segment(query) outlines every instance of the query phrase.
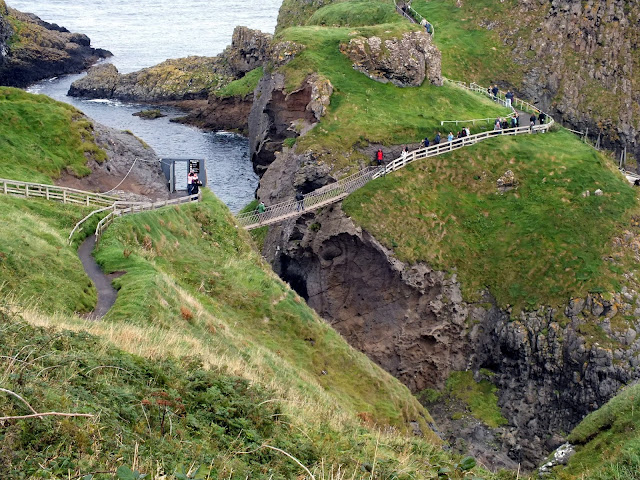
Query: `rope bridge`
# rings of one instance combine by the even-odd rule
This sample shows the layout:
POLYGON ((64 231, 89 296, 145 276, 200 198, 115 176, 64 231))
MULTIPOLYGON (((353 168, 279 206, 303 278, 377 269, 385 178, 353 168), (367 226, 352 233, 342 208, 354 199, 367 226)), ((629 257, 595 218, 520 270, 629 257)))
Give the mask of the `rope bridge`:
MULTIPOLYGON (((340 201, 348 195, 363 186, 370 181, 400 169, 417 160, 439 155, 468 146, 473 145, 481 141, 503 135, 511 136, 524 134, 545 133, 554 123, 553 118, 546 114, 547 123, 540 125, 526 126, 496 130, 491 130, 416 150, 397 158, 384 166, 376 167, 368 167, 353 175, 305 195, 302 200, 289 200, 266 207, 263 213, 255 211, 239 214, 236 218, 238 225, 249 230, 281 222, 288 219, 295 218, 303 214, 340 201)), ((466 83, 444 79, 449 83, 453 84, 458 87, 473 92, 487 94, 487 89, 472 83, 468 85, 466 83)), ((540 110, 530 104, 519 99, 514 99, 514 104, 510 107, 513 111, 518 104, 521 110, 539 114, 540 110)), ((504 92, 499 92, 497 102, 507 106, 504 92)))

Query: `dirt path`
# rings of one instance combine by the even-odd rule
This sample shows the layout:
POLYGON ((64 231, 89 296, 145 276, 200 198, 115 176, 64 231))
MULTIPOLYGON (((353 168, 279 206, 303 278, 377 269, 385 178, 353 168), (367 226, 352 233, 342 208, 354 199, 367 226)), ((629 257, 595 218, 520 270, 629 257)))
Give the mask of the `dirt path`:
POLYGON ((85 271, 94 284, 97 291, 97 304, 95 310, 86 317, 93 320, 102 319, 114 304, 117 298, 117 292, 113 287, 111 283, 111 278, 104 274, 96 262, 92 255, 93 250, 95 246, 95 235, 91 235, 82 243, 78 250, 78 255, 85 271))

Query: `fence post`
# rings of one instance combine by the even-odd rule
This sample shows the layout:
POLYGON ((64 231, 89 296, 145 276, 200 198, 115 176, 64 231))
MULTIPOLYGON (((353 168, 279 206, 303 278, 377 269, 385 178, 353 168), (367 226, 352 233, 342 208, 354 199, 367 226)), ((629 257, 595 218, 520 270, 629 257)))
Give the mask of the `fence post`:
POLYGON ((25 184, 25 197, 28 198, 29 196, 29 185, 27 184, 25 184))

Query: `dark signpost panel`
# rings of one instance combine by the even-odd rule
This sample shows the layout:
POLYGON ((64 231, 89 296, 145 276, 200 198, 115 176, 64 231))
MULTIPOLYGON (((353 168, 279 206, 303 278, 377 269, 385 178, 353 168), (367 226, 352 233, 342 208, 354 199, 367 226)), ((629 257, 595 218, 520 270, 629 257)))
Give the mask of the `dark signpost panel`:
POLYGON ((199 175, 200 173, 200 160, 189 159, 189 171, 192 171, 199 175))

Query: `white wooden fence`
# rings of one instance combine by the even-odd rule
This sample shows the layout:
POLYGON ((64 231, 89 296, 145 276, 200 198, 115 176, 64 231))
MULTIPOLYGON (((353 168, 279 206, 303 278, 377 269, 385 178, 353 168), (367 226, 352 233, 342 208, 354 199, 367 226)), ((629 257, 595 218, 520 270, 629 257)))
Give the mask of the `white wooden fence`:
POLYGON ((53 201, 58 201, 71 204, 91 206, 106 206, 111 205, 119 199, 117 197, 98 193, 94 193, 60 186, 32 183, 0 178, 0 192, 6 195, 22 196, 26 198, 42 198, 53 201))
MULTIPOLYGON (((265 212, 254 211, 241 214, 236 217, 238 224, 249 230, 276 223, 299 216, 307 211, 314 210, 341 200, 370 181, 397 170, 419 159, 440 155, 457 149, 476 144, 481 141, 499 136, 509 136, 525 134, 544 133, 548 131, 554 123, 553 118, 546 114, 547 123, 541 125, 527 126, 496 130, 492 129, 487 131, 461 138, 457 138, 450 142, 445 141, 439 144, 415 150, 390 162, 386 166, 376 167, 368 167, 353 175, 303 196, 303 201, 290 200, 266 207, 265 212)), ((488 90, 473 83, 469 85, 465 83, 446 79, 448 82, 466 90, 486 95, 488 90)), ((512 109, 519 105, 521 110, 539 114, 540 110, 528 103, 520 99, 515 99, 512 109)), ((497 101, 507 107, 504 92, 500 92, 497 101)))

